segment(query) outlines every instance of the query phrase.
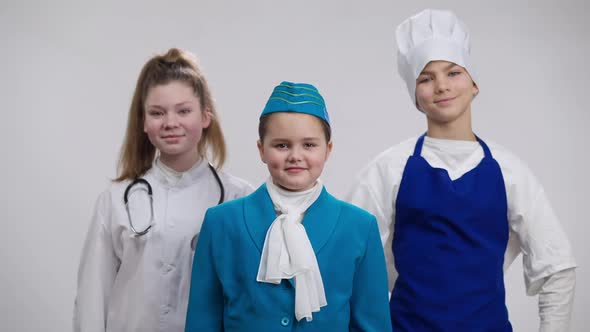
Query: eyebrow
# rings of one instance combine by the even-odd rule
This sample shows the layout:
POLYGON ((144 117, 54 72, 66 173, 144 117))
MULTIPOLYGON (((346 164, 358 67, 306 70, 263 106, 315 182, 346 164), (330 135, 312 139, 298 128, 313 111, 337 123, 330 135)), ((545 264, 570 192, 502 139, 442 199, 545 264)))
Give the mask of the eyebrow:
POLYGON ((173 106, 180 106, 185 104, 189 104, 192 102, 190 101, 185 101, 178 103, 173 106))
MULTIPOLYGON (((289 138, 285 138, 277 137, 279 138, 274 138, 269 141, 272 142, 289 142, 293 141, 293 140, 289 138)), ((304 137, 300 140, 303 141, 312 141, 321 140, 321 137, 304 137)))
MULTIPOLYGON (((451 69, 456 66, 459 66, 456 64, 451 62, 442 69, 443 71, 447 71, 451 69)), ((434 73, 434 72, 426 70, 424 70, 418 75, 430 75, 434 73)))
MULTIPOLYGON (((146 109, 147 108, 155 108, 163 110, 165 110, 165 108, 159 105, 155 104, 151 105, 147 105, 146 109)), ((182 106, 186 104, 190 104, 192 102, 190 101, 184 101, 179 103, 178 103, 173 106, 175 107, 182 106)))

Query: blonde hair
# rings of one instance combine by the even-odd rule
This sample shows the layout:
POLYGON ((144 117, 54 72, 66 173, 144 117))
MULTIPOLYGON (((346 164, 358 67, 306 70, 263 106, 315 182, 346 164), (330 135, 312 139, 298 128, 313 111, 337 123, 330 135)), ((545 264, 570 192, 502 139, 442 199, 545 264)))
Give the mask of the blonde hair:
POLYGON ((129 111, 125 140, 121 149, 118 167, 118 177, 113 181, 120 181, 141 177, 151 167, 156 154, 156 149, 149 140, 147 135, 143 130, 145 118, 144 104, 150 88, 174 81, 184 82, 193 88, 195 96, 199 98, 201 110, 211 112, 211 122, 208 128, 203 129, 202 137, 197 145, 197 151, 202 156, 206 156, 209 151, 214 166, 219 170, 223 165, 226 158, 226 145, 213 100, 208 84, 193 55, 188 52, 172 47, 167 53, 152 57, 143 67, 139 75, 129 111))

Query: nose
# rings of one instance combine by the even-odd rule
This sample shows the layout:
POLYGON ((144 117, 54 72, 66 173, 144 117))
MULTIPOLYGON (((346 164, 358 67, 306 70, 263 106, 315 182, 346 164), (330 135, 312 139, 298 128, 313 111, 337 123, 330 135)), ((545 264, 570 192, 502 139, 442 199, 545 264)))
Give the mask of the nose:
POLYGON ((440 77, 435 80, 435 88, 437 93, 443 93, 449 90, 449 86, 448 81, 446 78, 447 77, 440 77))
POLYGON ((294 163, 301 160, 301 149, 297 146, 293 146, 289 151, 288 158, 288 162, 294 163))
POLYGON ((163 124, 165 128, 174 128, 178 126, 178 119, 176 114, 174 113, 176 112, 168 112, 165 117, 163 124))

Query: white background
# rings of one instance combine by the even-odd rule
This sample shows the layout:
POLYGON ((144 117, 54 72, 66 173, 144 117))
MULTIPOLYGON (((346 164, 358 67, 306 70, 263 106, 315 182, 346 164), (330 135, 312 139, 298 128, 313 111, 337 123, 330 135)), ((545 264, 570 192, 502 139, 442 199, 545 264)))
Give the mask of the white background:
MULTIPOLYGON (((229 160, 226 170, 259 186, 267 174, 256 150, 257 118, 275 84, 283 80, 311 82, 324 94, 333 123, 335 149, 322 178, 331 192, 340 198, 348 191, 349 181, 370 159, 389 146, 426 130, 423 116, 413 108, 402 80, 397 76, 394 29, 403 19, 428 7, 453 9, 472 30, 474 64, 478 67, 480 93, 474 103, 474 128, 479 137, 505 145, 529 164, 543 184, 571 240, 579 265, 572 331, 587 331, 589 297, 588 193, 590 185, 588 148, 589 96, 590 12, 586 1, 405 1, 377 0, 223 1, 219 0, 138 2, 1 1, 0 6, 0 140, 2 148, 0 199, 0 331, 70 331, 78 260, 96 197, 113 178, 134 85, 142 64, 151 56, 174 46, 185 48, 197 54, 211 84, 229 146, 229 160)), ((525 296, 520 258, 506 274, 508 307, 515 331, 535 331, 538 323, 536 299, 525 296)))

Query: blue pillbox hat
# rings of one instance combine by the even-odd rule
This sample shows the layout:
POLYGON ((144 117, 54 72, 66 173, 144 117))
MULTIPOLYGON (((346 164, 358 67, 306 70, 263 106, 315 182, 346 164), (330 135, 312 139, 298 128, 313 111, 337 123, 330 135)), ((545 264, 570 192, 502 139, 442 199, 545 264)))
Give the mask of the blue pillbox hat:
POLYGON ((327 112, 324 100, 317 89, 313 85, 304 83, 295 83, 284 81, 275 87, 265 107, 262 112, 261 117, 268 114, 278 112, 292 112, 309 114, 317 117, 323 120, 330 126, 329 116, 327 112))

